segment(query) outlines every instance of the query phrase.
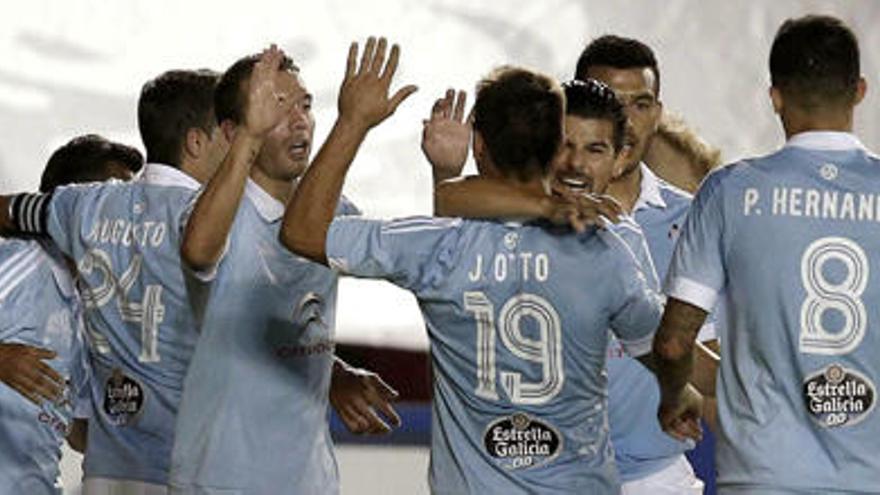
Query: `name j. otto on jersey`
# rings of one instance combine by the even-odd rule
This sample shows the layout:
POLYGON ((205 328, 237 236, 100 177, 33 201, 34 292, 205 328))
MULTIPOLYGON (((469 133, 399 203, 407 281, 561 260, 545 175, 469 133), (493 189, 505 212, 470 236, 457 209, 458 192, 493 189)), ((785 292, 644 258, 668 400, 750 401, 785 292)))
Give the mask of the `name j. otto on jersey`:
POLYGON ((523 413, 518 413, 507 417, 503 417, 495 421, 488 426, 484 435, 484 444, 488 454, 500 460, 506 469, 521 469, 535 467, 545 464, 558 456, 562 449, 562 438, 556 429, 523 413))
POLYGON ((875 403, 876 392, 874 384, 867 378, 854 370, 847 369, 838 364, 833 364, 808 376, 803 385, 803 389, 805 404, 808 411, 819 424, 824 427, 839 427, 852 425, 864 419, 873 408, 875 403))

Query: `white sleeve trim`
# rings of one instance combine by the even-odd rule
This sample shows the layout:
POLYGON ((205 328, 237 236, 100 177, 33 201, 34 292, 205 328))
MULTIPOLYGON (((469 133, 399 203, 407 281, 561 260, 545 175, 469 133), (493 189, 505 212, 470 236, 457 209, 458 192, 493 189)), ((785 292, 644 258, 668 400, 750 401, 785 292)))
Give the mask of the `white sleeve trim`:
POLYGON ((655 333, 651 332, 650 334, 640 339, 634 340, 626 340, 618 339, 623 349, 628 355, 634 358, 648 354, 651 352, 655 333))
POLYGON ((227 236, 221 255, 215 263, 208 267, 198 270, 190 266, 186 262, 182 263, 186 266, 188 272, 195 278, 201 282, 206 283, 211 283, 216 279, 219 268, 226 256, 228 252, 230 244, 230 238, 227 236))
POLYGON ((699 331, 697 337, 697 341, 704 342, 717 339, 717 333, 715 321, 711 321, 704 324, 699 331))
POLYGON ((678 299, 696 306, 707 312, 712 311, 718 298, 718 292, 712 288, 690 279, 683 277, 675 277, 670 279, 666 286, 665 291, 668 297, 678 299))

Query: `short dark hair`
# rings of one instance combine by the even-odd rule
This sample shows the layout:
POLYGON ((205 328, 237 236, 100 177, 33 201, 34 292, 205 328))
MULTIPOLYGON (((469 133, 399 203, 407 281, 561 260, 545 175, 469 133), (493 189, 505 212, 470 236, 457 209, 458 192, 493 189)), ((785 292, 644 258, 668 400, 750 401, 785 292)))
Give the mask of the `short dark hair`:
POLYGON ((174 70, 168 71, 149 81, 142 88, 138 104, 138 126, 146 151, 148 161, 170 165, 179 168, 187 130, 194 128, 201 129, 210 134, 216 126, 213 103, 214 91, 219 76, 217 72, 206 69, 199 70, 174 70))
MULTIPOLYGON (((261 54, 251 54, 238 60, 224 72, 217 86, 214 103, 218 123, 229 120, 236 124, 243 123, 246 102, 245 85, 251 76, 254 67, 259 60, 261 54)), ((299 68, 289 56, 284 55, 279 70, 294 73, 299 72, 299 68)))
POLYGON ((622 105, 612 89, 602 82, 590 78, 583 80, 570 80, 562 84, 566 100, 566 115, 571 115, 587 119, 598 119, 610 121, 614 125, 613 145, 616 152, 620 151, 623 146, 627 118, 622 105))
POLYGON ((88 134, 74 138, 54 151, 42 173, 40 185, 40 192, 48 192, 59 186, 68 184, 101 181, 108 179, 108 167, 112 161, 122 165, 134 173, 139 172, 144 163, 142 154, 135 148, 119 143, 111 141, 97 134, 88 134))
POLYGON ((772 85, 787 95, 794 97, 798 103, 808 108, 832 104, 852 104, 856 93, 860 74, 859 47, 855 34, 841 20, 828 16, 809 15, 796 19, 788 19, 779 28, 772 45, 769 62, 772 85))
POLYGON ((642 42, 635 39, 622 37, 614 35, 603 35, 589 43, 582 52, 577 62, 574 78, 581 80, 586 79, 589 68, 597 66, 606 66, 618 69, 650 68, 655 77, 655 85, 654 90, 655 96, 659 96, 660 90, 660 73, 657 61, 653 50, 642 42))
POLYGON ((481 136, 496 167, 504 173, 510 173, 522 180, 534 178, 536 174, 546 175, 563 137, 562 119, 564 108, 564 98, 557 82, 548 76, 522 68, 505 66, 497 69, 478 84, 474 109, 474 128, 481 136))

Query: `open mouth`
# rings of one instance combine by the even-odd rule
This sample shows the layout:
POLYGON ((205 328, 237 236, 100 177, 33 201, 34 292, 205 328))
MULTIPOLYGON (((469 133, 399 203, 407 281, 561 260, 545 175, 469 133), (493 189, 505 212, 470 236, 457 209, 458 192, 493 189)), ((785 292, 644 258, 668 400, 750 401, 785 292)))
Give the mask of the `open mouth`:
POLYGON ((308 156, 309 148, 309 140, 301 140, 295 142, 290 146, 288 150, 291 157, 295 159, 299 159, 308 156))
POLYGON ((590 182, 579 177, 558 177, 557 179, 559 183, 574 192, 582 193, 583 192, 589 192, 591 186, 590 182))

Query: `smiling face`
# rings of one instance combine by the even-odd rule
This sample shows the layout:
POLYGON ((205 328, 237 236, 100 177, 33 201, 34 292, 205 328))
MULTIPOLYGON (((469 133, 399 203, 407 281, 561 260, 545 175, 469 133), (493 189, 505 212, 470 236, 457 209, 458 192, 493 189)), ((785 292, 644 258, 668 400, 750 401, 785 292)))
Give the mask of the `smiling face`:
POLYGON ((585 118, 573 115, 565 115, 565 137, 561 148, 554 161, 554 176, 557 183, 576 193, 603 193, 611 180, 617 155, 614 148, 614 125, 612 121, 604 119, 585 118))
POLYGON ((308 167, 315 124, 312 108, 312 96, 308 91, 298 72, 280 71, 277 75, 276 85, 279 91, 284 93, 294 100, 289 116, 284 119, 267 135, 261 150, 257 157, 255 164, 263 174, 274 180, 283 181, 291 181, 301 176, 308 167))
POLYGON ((656 94, 656 77, 653 71, 648 67, 620 69, 608 66, 592 66, 587 71, 587 76, 601 81, 611 87, 624 107, 627 118, 627 123, 624 143, 625 147, 615 177, 628 173, 635 169, 642 160, 657 130, 663 107, 656 94))

